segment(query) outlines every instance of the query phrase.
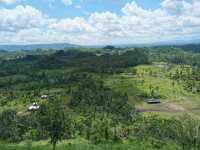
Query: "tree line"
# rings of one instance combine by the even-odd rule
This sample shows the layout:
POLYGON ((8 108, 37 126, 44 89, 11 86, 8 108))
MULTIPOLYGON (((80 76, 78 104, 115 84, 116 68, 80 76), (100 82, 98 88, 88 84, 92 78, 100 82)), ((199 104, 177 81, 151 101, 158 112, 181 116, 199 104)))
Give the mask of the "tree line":
POLYGON ((54 150, 58 142, 64 139, 71 139, 79 137, 85 138, 95 144, 106 143, 118 143, 123 141, 124 139, 129 140, 146 140, 151 141, 152 145, 156 148, 162 147, 166 142, 172 141, 180 146, 184 150, 192 148, 196 149, 200 149, 200 121, 189 116, 184 116, 184 118, 175 118, 165 119, 154 115, 146 117, 140 115, 135 108, 134 104, 130 104, 126 93, 118 93, 105 86, 102 81, 92 77, 86 77, 85 79, 79 82, 76 88, 71 89, 71 97, 68 102, 64 100, 59 96, 52 96, 46 101, 42 103, 39 111, 28 113, 22 115, 13 110, 6 110, 0 113, 0 140, 15 142, 19 142, 23 140, 31 140, 36 141, 46 139, 50 139, 54 150))

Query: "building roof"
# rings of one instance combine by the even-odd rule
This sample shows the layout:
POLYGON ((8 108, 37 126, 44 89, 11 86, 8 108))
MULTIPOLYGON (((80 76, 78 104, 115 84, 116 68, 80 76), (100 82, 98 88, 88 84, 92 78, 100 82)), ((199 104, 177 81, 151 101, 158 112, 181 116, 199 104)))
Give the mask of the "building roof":
POLYGON ((149 99, 146 101, 148 104, 152 104, 161 103, 160 99, 149 99))

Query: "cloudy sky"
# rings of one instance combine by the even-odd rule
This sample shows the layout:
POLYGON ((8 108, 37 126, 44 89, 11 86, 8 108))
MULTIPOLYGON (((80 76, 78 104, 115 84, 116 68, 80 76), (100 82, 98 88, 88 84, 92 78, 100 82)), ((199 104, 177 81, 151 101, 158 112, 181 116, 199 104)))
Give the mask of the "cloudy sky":
POLYGON ((200 39, 200 0, 0 0, 0 44, 10 44, 49 43, 55 43, 64 42, 76 44, 89 45, 116 44, 125 44, 148 43, 171 41, 193 41, 200 39))

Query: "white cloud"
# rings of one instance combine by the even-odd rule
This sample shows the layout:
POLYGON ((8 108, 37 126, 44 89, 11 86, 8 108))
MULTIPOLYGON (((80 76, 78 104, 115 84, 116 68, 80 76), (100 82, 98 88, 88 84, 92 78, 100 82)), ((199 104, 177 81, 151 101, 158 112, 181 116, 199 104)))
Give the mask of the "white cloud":
POLYGON ((14 3, 18 0, 0 0, 0 3, 3 3, 10 4, 14 3))
POLYGON ((38 10, 30 6, 22 6, 18 5, 15 9, 1 9, 0 12, 0 31, 4 31, 17 32, 23 29, 36 28, 41 28, 46 22, 47 21, 45 16, 38 10))
POLYGON ((122 8, 122 12, 126 15, 131 16, 133 15, 136 16, 146 15, 150 12, 147 10, 142 9, 144 8, 139 7, 135 1, 131 2, 133 3, 128 3, 122 8))
POLYGON ((200 0, 194 0, 191 4, 183 0, 166 0, 161 3, 161 7, 155 10, 145 9, 141 7, 135 2, 128 3, 121 9, 122 13, 120 16, 114 13, 108 11, 106 12, 97 12, 90 14, 88 18, 79 17, 58 19, 48 17, 40 11, 30 6, 18 6, 13 9, 0 9, 0 43, 27 42, 29 43, 34 42, 67 42, 79 44, 104 44, 137 43, 142 43, 177 40, 189 40, 200 37, 200 0))
POLYGON ((57 21, 55 21, 49 24, 49 29, 51 29, 64 32, 71 32, 75 33, 86 32, 90 32, 94 31, 93 27, 83 18, 79 17, 77 17, 73 19, 64 19, 57 21))
POLYGON ((183 0, 164 0, 161 4, 162 8, 170 14, 173 15, 180 15, 184 13, 185 10, 186 12, 191 5, 185 1, 183 0))

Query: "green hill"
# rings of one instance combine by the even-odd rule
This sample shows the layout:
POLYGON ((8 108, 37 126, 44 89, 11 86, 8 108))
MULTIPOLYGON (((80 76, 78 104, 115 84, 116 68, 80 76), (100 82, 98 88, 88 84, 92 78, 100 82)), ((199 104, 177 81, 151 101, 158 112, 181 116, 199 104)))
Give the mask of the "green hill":
POLYGON ((64 140, 64 143, 58 144, 59 149, 71 148, 76 150, 87 149, 163 149, 186 149, 191 148, 198 149, 200 144, 199 126, 200 94, 200 72, 199 55, 194 53, 175 48, 160 48, 130 48, 94 49, 90 48, 72 49, 57 51, 47 50, 24 52, 2 52, 0 56, 0 122, 0 149, 10 150, 13 149, 51 149, 47 141, 55 147, 59 141, 64 140), (159 100, 160 104, 149 104, 147 100, 159 100))

